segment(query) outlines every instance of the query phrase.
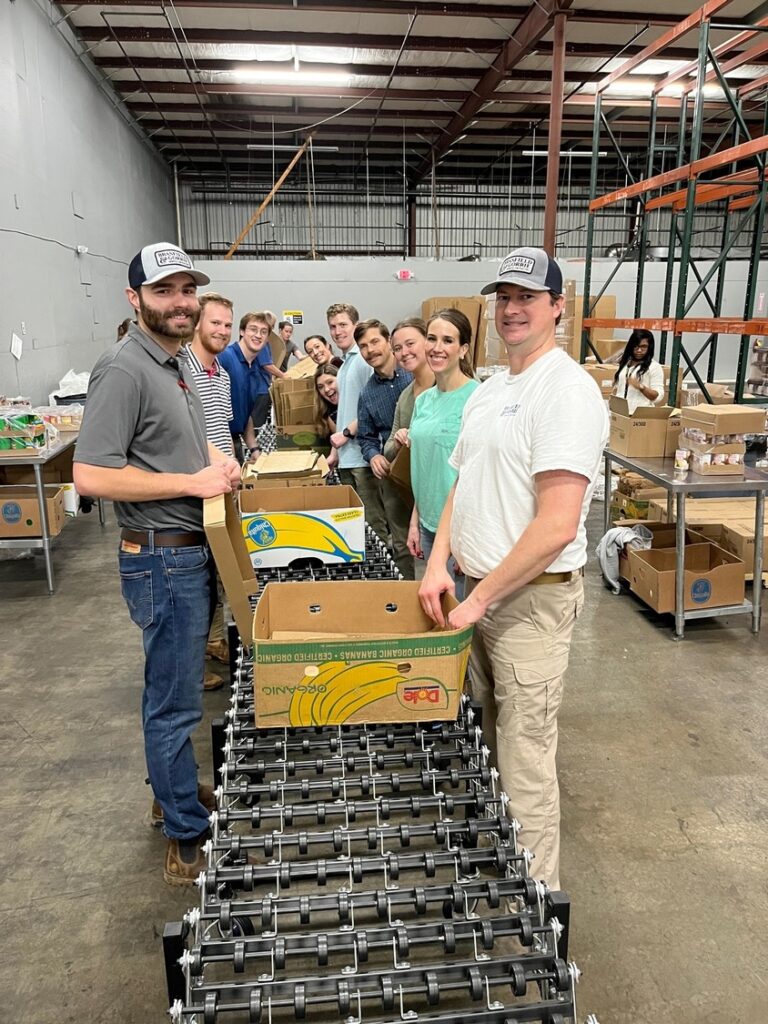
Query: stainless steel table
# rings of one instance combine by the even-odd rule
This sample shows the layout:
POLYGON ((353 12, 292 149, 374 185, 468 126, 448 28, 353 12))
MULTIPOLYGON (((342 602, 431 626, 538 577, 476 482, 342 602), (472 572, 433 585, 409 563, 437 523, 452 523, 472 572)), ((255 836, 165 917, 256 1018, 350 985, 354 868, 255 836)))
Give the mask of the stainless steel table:
MULTIPOLYGON (((54 583, 52 557, 51 553, 54 539, 50 536, 42 470, 44 466, 74 446, 77 439, 78 433, 61 434, 55 444, 36 454, 24 455, 9 455, 0 453, 0 466, 32 467, 34 472, 36 493, 41 521, 42 536, 38 538, 0 538, 0 548, 43 549, 49 594, 54 593, 54 583)), ((103 501, 98 501, 100 525, 105 523, 103 501)))
POLYGON ((605 462, 605 495, 604 524, 606 532, 610 526, 611 466, 615 463, 640 474, 666 490, 668 509, 671 514, 674 499, 676 518, 675 640, 684 638, 684 622, 689 619, 751 613, 753 633, 759 633, 761 622, 761 597, 763 562, 763 540, 765 493, 768 488, 768 471, 747 467, 743 477, 715 476, 701 476, 691 472, 677 476, 672 458, 630 458, 607 449, 604 454, 605 462), (687 495, 755 497, 755 543, 752 600, 739 605, 690 610, 684 609, 684 571, 685 503, 687 495))

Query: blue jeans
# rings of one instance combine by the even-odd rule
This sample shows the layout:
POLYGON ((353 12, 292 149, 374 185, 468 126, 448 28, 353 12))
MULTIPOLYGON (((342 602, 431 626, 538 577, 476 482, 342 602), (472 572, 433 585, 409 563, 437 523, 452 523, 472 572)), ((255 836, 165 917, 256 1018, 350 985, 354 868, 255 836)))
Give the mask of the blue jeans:
POLYGON ((146 761, 150 784, 164 814, 164 829, 167 836, 182 839, 193 839, 208 829, 208 813, 197 797, 197 767, 190 735, 202 719, 202 702, 206 644, 216 598, 216 589, 213 562, 207 546, 155 547, 153 541, 136 553, 119 552, 121 590, 133 621, 142 631, 145 656, 145 683, 142 700, 142 714, 146 761))
MULTIPOLYGON (((465 580, 465 576, 458 570, 458 566, 452 555, 449 559, 446 567, 448 572, 455 584, 455 593, 456 599, 460 602, 464 600, 465 580)), ((425 563, 428 561, 433 547, 436 534, 419 523, 420 542, 423 553, 425 563)))

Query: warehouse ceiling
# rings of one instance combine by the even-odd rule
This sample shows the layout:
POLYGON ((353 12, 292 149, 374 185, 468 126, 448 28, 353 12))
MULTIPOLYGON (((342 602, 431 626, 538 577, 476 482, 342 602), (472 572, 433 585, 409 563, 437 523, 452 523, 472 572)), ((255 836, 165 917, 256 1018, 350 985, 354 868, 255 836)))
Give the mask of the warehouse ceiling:
MULTIPOLYGON (((428 188, 434 174, 441 187, 544 179, 549 125, 554 12, 566 13, 565 98, 561 145, 571 181, 583 181, 589 171, 594 97, 597 83, 699 6, 692 0, 645 0, 639 17, 636 0, 536 0, 532 3, 462 0, 146 0, 142 3, 82 1, 57 4, 88 58, 109 82, 138 128, 180 177, 230 187, 272 183, 311 133, 311 152, 305 159, 315 182, 378 188, 428 188)), ((606 90, 606 108, 614 135, 631 163, 645 161, 649 93, 654 82, 696 59, 697 33, 691 31, 606 90)), ((738 84, 768 76, 768 33, 756 32, 722 55, 722 60, 737 57, 729 80, 738 84)), ((759 21, 768 25, 768 3, 734 0, 718 12, 711 43, 721 45, 759 21)), ((706 108, 705 144, 713 145, 732 116, 715 84, 706 108)), ((660 99, 659 138, 674 140, 681 101, 672 89, 660 99)), ((762 134, 765 86, 744 98, 745 117, 752 133, 762 134)), ((600 158, 606 181, 622 167, 612 152, 600 158)))

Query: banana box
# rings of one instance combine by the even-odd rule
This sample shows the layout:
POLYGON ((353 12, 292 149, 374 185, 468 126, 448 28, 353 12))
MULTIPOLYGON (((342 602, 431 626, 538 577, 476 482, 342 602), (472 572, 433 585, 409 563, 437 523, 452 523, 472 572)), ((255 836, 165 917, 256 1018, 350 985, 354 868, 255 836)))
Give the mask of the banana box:
POLYGON ((283 486, 270 489, 246 489, 240 493, 240 509, 243 535, 251 563, 257 570, 262 567, 286 567, 298 562, 305 566, 309 560, 322 564, 340 564, 364 561, 365 555, 365 523, 363 503, 353 488, 346 486, 307 487, 283 486))
MULTIPOLYGON (((256 727, 309 726, 440 720, 452 720, 457 717, 473 631, 471 626, 459 630, 441 629, 424 612, 418 598, 419 583, 406 581, 363 581, 319 582, 268 583, 260 595, 253 621, 254 698, 256 727)), ((445 615, 458 603, 447 594, 442 605, 445 615)))

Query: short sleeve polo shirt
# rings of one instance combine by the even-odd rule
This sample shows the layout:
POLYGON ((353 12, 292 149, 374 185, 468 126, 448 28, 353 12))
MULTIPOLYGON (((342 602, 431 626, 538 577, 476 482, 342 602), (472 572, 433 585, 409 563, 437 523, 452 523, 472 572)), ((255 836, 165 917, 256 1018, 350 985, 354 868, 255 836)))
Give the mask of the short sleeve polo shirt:
MULTIPOLYGON (((194 474, 209 464, 203 407, 188 365, 181 355, 174 357, 132 323, 125 337, 100 357, 91 374, 83 420, 74 456, 76 462, 102 467, 120 469, 129 465, 147 472, 194 474)), ((191 497, 139 502, 115 502, 116 517, 120 526, 141 530, 173 530, 196 531, 203 529, 202 500, 191 497)))

